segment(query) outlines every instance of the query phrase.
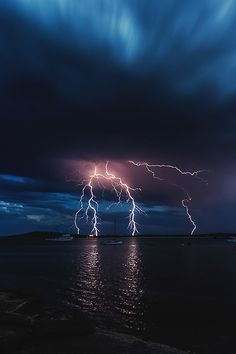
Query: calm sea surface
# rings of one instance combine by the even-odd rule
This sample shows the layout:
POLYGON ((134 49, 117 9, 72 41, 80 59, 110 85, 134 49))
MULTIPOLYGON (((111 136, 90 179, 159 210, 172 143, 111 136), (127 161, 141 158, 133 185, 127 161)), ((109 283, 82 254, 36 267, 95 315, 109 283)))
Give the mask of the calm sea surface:
POLYGON ((96 320, 98 326, 112 330, 131 333, 146 338, 206 353, 225 353, 222 348, 227 347, 227 353, 236 353, 236 349, 231 349, 236 330, 235 326, 236 320, 236 245, 230 244, 223 240, 213 240, 205 239, 193 240, 191 246, 183 245, 183 239, 144 239, 126 238, 122 246, 102 245, 99 239, 90 240, 82 239, 66 244, 46 244, 0 245, 0 287, 30 288, 35 290, 50 301, 56 301, 84 311, 96 320))

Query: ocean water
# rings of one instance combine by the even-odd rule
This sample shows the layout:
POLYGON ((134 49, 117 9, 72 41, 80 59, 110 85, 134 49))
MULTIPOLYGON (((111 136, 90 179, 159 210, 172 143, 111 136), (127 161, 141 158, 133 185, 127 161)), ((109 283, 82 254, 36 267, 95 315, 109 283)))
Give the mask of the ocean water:
POLYGON ((99 327, 115 331, 131 333, 137 336, 201 353, 214 354, 236 353, 236 347, 234 343, 236 306, 236 245, 230 244, 225 240, 193 239, 190 246, 184 239, 125 238, 122 245, 102 245, 99 239, 82 239, 63 244, 47 243, 2 244, 0 250, 0 287, 24 288, 32 289, 50 301, 60 303, 71 308, 80 309, 94 319, 99 327))

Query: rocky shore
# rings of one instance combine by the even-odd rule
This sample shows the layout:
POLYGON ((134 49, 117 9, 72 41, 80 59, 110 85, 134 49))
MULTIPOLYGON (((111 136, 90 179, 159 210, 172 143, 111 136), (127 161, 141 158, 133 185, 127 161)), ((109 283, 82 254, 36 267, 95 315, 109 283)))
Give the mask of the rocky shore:
POLYGON ((25 354, 83 354, 107 353, 128 354, 185 354, 184 352, 167 346, 156 343, 144 341, 133 336, 124 334, 101 330, 84 314, 78 311, 69 310, 60 306, 54 307, 45 303, 34 295, 24 291, 0 290, 0 353, 25 354))

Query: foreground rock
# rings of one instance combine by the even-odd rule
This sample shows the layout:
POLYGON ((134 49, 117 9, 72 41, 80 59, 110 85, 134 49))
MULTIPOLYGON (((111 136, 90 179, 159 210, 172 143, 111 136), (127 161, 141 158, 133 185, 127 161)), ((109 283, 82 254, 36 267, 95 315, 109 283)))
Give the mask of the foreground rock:
POLYGON ((85 315, 81 312, 47 306, 34 296, 18 292, 0 291, 0 353, 28 354, 94 354, 98 353, 109 354, 113 353, 122 354, 184 354, 184 352, 157 343, 147 342, 139 339, 133 336, 96 329, 94 323, 85 315))

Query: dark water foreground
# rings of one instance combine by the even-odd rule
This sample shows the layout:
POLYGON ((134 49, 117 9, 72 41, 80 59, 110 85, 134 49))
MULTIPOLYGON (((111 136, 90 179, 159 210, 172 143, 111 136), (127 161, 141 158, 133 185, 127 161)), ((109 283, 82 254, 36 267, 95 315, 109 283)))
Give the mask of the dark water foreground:
POLYGON ((16 290, 14 291, 5 289, 0 292, 0 354, 73 354, 77 353, 92 354, 109 354, 113 353, 122 354, 185 354, 187 353, 165 345, 142 340, 130 335, 100 329, 95 327, 95 323, 79 310, 71 310, 62 306, 53 306, 44 302, 34 294, 24 290, 16 290))
MULTIPOLYGON (((236 354, 236 245, 230 244, 223 240, 201 239, 192 241, 189 247, 183 239, 144 239, 126 238, 123 245, 117 246, 102 245, 99 239, 93 240, 81 239, 69 244, 31 243, 0 243, 0 289, 29 289, 44 302, 59 309, 63 309, 65 314, 75 311, 84 312, 100 330, 95 335, 105 335, 108 330, 116 333, 119 332, 198 353, 211 354, 236 354)), ((81 319, 71 327, 78 327, 78 333, 87 325, 81 326, 81 319)), ((107 337, 103 343, 110 342, 107 337)), ((153 352, 160 353, 156 348, 153 352)), ((101 337, 97 342, 102 342, 101 337)))

